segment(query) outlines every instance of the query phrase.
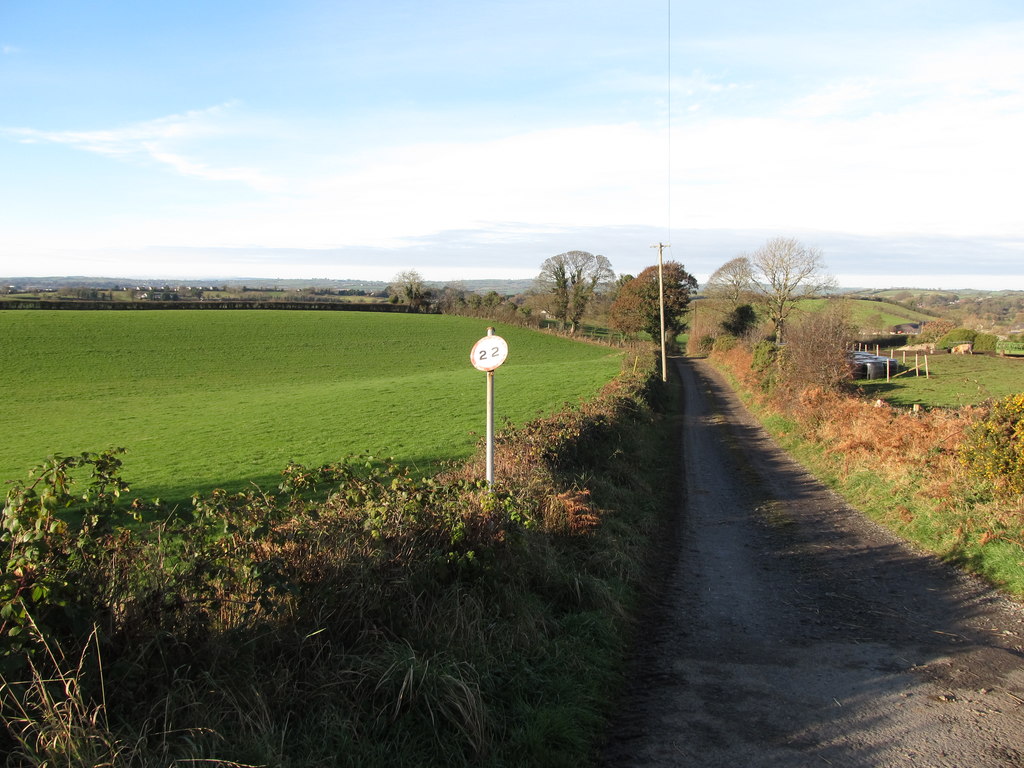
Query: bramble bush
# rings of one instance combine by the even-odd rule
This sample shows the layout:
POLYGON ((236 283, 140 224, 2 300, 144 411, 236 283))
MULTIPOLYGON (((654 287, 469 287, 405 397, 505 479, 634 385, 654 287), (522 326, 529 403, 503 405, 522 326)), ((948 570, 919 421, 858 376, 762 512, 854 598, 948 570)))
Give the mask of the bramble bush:
POLYGON ((735 347, 740 342, 734 335, 724 334, 715 338, 712 347, 712 352, 726 352, 735 347))
POLYGON ((84 605, 90 598, 75 575, 87 560, 95 554, 96 543, 120 525, 137 518, 137 511, 116 504, 128 487, 120 475, 122 449, 112 449, 101 453, 86 452, 73 456, 53 455, 31 472, 28 482, 13 483, 0 516, 0 633, 0 672, 10 672, 22 656, 34 650, 30 635, 32 631, 66 630, 82 623, 84 605))

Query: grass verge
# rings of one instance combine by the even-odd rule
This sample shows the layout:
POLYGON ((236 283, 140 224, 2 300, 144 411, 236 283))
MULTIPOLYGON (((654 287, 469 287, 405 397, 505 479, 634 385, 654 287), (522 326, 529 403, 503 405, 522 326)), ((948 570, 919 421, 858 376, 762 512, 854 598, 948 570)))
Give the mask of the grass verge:
POLYGON ((738 349, 709 358, 726 377, 748 407, 785 450, 823 482, 843 496, 849 504, 912 543, 982 577, 1017 597, 1024 596, 1024 498, 995 496, 967 472, 959 456, 960 442, 979 414, 970 408, 951 411, 938 409, 917 414, 888 407, 877 407, 862 398, 810 390, 783 403, 764 394, 750 368, 750 354, 738 349))

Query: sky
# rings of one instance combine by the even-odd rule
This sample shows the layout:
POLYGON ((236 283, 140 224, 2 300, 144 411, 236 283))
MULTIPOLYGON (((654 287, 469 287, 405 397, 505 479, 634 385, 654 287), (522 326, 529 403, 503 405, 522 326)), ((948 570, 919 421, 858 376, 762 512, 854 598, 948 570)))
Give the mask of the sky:
POLYGON ((634 274, 657 261, 656 243, 701 280, 730 259, 781 235, 821 250, 829 270, 846 287, 1024 288, 1024 4, 1017 0, 717 0, 304 0, 136 1, 0 0, 0 277, 75 275, 179 279, 247 277, 387 280, 410 268, 432 281, 534 277, 547 257, 573 249, 605 255, 619 274, 634 274))

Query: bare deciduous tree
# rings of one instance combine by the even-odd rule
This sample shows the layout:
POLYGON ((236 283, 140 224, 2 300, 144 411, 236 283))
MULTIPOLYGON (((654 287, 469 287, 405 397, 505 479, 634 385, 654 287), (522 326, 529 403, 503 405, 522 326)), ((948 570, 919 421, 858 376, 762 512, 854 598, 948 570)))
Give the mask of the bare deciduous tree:
POLYGON ((710 299, 721 300, 726 306, 727 310, 732 310, 739 306, 751 303, 754 297, 753 276, 751 263, 747 255, 741 255, 727 262, 717 269, 709 278, 704 288, 704 294, 710 299))
POLYGON ((773 325, 777 342, 782 342, 783 328, 798 301, 802 298, 824 294, 835 288, 834 279, 826 273, 822 252, 818 249, 806 247, 794 238, 777 237, 770 240, 749 257, 754 289, 767 309, 768 316, 773 325))
POLYGON ((551 314, 574 333, 587 306, 599 287, 609 283, 614 279, 614 273, 607 257, 574 250, 551 257, 544 261, 536 283, 539 290, 552 294, 551 314))

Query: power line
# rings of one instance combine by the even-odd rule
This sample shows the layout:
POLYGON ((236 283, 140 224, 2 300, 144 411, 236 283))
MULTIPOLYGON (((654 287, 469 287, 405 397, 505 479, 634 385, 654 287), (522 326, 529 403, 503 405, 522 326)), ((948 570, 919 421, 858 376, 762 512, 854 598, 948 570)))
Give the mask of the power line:
POLYGON ((672 109, 672 0, 666 0, 667 12, 666 54, 667 64, 667 130, 668 134, 667 142, 667 231, 671 240, 672 228, 672 167, 673 157, 672 134, 672 120, 673 116, 672 109))

